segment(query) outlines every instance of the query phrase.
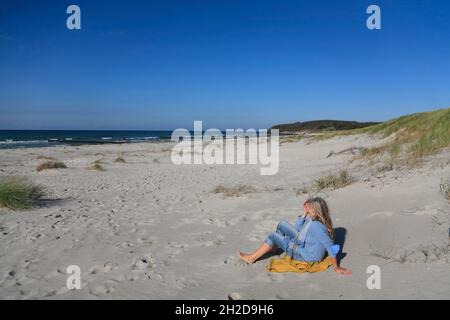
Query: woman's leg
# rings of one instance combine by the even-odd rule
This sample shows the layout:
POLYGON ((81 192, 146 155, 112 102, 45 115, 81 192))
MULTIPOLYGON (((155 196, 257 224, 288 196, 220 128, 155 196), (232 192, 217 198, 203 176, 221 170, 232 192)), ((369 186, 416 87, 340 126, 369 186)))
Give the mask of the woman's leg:
POLYGON ((284 220, 280 222, 277 227, 277 232, 290 238, 290 239, 294 239, 298 236, 299 232, 293 225, 288 222, 284 220))
POLYGON ((257 260, 266 254, 271 252, 277 247, 285 251, 287 250, 289 242, 289 238, 284 236, 277 232, 273 232, 267 237, 265 242, 257 249, 253 253, 247 254, 240 252, 239 253, 240 258, 244 261, 248 263, 253 264, 257 260))

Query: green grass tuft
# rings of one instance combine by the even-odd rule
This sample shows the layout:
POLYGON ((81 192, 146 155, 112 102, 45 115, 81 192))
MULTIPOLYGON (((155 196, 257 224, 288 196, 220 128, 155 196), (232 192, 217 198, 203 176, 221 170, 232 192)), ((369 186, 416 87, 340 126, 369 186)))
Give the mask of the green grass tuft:
POLYGON ((57 161, 48 161, 38 165, 36 168, 37 171, 40 172, 44 170, 53 169, 58 169, 67 168, 67 167, 63 162, 57 161))
POLYGON ((375 126, 362 129, 354 130, 357 132, 372 134, 380 134, 386 137, 394 136, 392 140, 386 143, 388 153, 394 157, 400 156, 403 150, 408 159, 413 160, 419 160, 426 156, 435 154, 445 148, 450 146, 450 109, 444 109, 431 112, 419 113, 401 117, 375 126))
POLYGON ((38 185, 34 184, 25 178, 13 177, 0 179, 0 207, 8 208, 14 210, 22 210, 31 208, 35 206, 37 202, 45 193, 44 188, 38 185))
POLYGON ((96 161, 92 163, 88 168, 90 170, 100 171, 104 171, 105 170, 100 161, 96 161))
POLYGON ((329 189, 334 190, 339 189, 345 187, 349 185, 354 181, 347 170, 342 170, 337 174, 330 174, 322 176, 314 180, 313 185, 317 193, 325 189, 329 189))

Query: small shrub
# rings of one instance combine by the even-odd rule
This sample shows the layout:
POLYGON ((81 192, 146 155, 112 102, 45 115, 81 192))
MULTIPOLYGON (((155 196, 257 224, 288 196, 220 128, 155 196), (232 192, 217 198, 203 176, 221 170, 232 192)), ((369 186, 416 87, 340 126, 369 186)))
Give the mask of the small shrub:
POLYGON ((360 152, 360 156, 363 158, 368 158, 379 155, 385 152, 386 148, 386 147, 382 146, 384 147, 376 147, 366 148, 362 148, 360 152))
POLYGON ((38 185, 33 184, 29 180, 25 178, 13 177, 6 178, 0 179, 0 207, 8 208, 14 210, 19 210, 28 209, 36 205, 37 201, 45 194, 44 188, 38 185))
POLYGON ((92 163, 88 168, 90 170, 100 171, 104 171, 104 169, 100 161, 96 161, 92 163))
POLYGON ((126 163, 125 159, 121 156, 117 157, 114 161, 116 163, 126 163))
POLYGON ((353 180, 347 170, 343 170, 336 174, 331 174, 320 177, 315 180, 314 181, 314 187, 317 192, 321 191, 325 189, 329 189, 334 190, 345 187, 352 183, 353 180))
POLYGON ((293 190, 296 196, 299 196, 309 194, 310 190, 310 189, 306 184, 302 184, 302 185, 298 187, 294 187, 293 190))
POLYGON ((36 168, 37 171, 40 172, 44 170, 53 169, 60 169, 67 168, 67 167, 63 162, 57 161, 48 161, 38 165, 36 168))
POLYGON ((240 185, 229 187, 223 186, 221 185, 216 187, 212 192, 217 194, 220 193, 224 194, 225 197, 238 197, 242 195, 256 192, 256 189, 250 186, 246 185, 240 185))
POLYGON ((394 164, 389 162, 390 163, 386 163, 382 165, 376 169, 377 173, 381 173, 388 172, 394 170, 394 164))

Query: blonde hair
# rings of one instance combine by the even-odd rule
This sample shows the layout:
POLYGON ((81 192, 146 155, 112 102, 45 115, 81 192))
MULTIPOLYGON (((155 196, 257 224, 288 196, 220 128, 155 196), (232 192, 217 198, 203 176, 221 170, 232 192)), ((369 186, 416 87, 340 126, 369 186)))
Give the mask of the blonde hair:
POLYGON ((315 197, 307 200, 306 203, 311 206, 317 215, 317 219, 324 224, 332 240, 333 238, 334 240, 334 231, 332 221, 330 217, 329 209, 327 204, 325 200, 319 197, 315 197))

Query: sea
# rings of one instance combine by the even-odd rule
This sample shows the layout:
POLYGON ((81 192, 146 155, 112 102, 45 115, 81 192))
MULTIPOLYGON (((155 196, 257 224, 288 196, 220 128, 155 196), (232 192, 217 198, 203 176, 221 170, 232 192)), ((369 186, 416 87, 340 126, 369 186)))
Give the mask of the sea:
POLYGON ((90 130, 86 131, 80 130, 0 130, 0 149, 38 147, 58 146, 65 145, 98 144, 111 143, 126 143, 149 142, 154 142, 168 140, 171 138, 172 131, 165 130, 161 131, 152 130, 148 131, 116 131, 90 130))

